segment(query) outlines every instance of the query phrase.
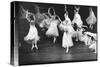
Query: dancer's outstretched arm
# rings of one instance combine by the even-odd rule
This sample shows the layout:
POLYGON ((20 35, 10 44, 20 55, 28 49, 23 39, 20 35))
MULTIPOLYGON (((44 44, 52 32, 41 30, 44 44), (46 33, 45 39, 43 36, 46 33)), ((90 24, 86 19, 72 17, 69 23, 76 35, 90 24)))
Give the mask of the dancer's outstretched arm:
POLYGON ((27 19, 29 23, 30 22, 34 22, 35 21, 35 18, 34 14, 30 12, 27 10, 25 10, 21 5, 21 12, 22 18, 27 19), (30 16, 32 16, 34 19, 34 20, 31 20, 30 16))

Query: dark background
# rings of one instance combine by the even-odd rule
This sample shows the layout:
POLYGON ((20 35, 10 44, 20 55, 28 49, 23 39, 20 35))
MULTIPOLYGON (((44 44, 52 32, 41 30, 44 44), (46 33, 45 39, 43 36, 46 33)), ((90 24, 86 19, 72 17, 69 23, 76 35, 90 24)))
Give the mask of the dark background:
MULTIPOLYGON (((29 22, 25 19, 21 19, 20 16, 20 6, 23 6, 26 11, 28 8, 29 12, 36 13, 37 11, 35 9, 34 5, 38 5, 40 8, 40 12, 42 13, 47 12, 49 7, 53 7, 54 8, 57 15, 60 15, 58 16, 62 19, 60 20, 64 20, 64 12, 65 14, 64 9, 65 5, 63 4, 56 4, 44 3, 40 3, 24 2, 16 2, 15 7, 16 8, 15 11, 16 9, 15 14, 16 12, 15 16, 16 15, 15 19, 18 27, 18 39, 20 44, 21 42, 21 47, 19 49, 19 58, 20 64, 29 64, 33 62, 30 61, 30 63, 28 63, 28 60, 27 63, 24 63, 24 59, 25 59, 27 58, 23 58, 24 53, 25 55, 29 53, 30 53, 31 43, 28 42, 28 43, 24 41, 24 37, 28 34, 29 30, 29 22)), ((92 8, 97 19, 97 8, 96 6, 80 5, 73 5, 67 4, 67 9, 69 13, 69 17, 71 20, 72 22, 74 15, 74 6, 80 6, 80 10, 79 13, 82 19, 83 23, 83 24, 88 26, 86 22, 86 19, 89 15, 89 7, 93 7, 92 8)), ((48 38, 45 34, 46 31, 41 31, 41 29, 36 23, 36 27, 38 31, 40 38, 41 38, 39 42, 38 41, 38 46, 40 49, 41 50, 45 45, 45 47, 49 47, 51 45, 43 44, 46 42, 50 44, 52 41, 52 37, 50 38, 48 38)), ((59 33, 60 35, 57 39, 57 43, 60 43, 55 45, 61 47, 62 38, 63 32, 62 33, 59 29, 59 33)), ((94 26, 93 30, 90 30, 89 28, 87 29, 86 27, 86 30, 94 33, 97 33, 97 22, 94 26)))
MULTIPOLYGON (((20 8, 19 10, 20 6, 23 6, 26 11, 28 9, 29 12, 36 13, 36 11, 34 5, 38 5, 40 8, 40 12, 42 13, 47 12, 49 7, 53 7, 55 10, 55 12, 58 16, 59 14, 59 16, 63 22, 64 18, 64 13, 65 13, 64 9, 65 5, 63 4, 57 4, 43 3, 36 3, 28 2, 30 3, 26 2, 17 2, 16 5, 16 19, 18 20, 15 20, 19 22, 16 22, 20 25, 18 25, 19 29, 18 28, 19 32, 19 39, 22 39, 23 41, 23 37, 24 37, 28 34, 29 28, 29 24, 27 20, 25 19, 21 19, 20 16, 20 8)), ((74 15, 74 6, 80 6, 80 11, 79 12, 83 22, 83 24, 88 26, 86 22, 86 19, 89 15, 89 7, 93 7, 92 8, 97 19, 97 7, 95 6, 89 6, 75 5, 71 5, 67 4, 67 9, 69 13, 69 17, 71 20, 72 22, 74 15)), ((97 22, 94 26, 93 30, 88 29, 90 28, 86 29, 86 30, 94 33, 97 33, 97 22)), ((41 33, 41 30, 38 26, 37 24, 36 26, 39 32, 39 34, 40 36, 43 31, 41 33)))

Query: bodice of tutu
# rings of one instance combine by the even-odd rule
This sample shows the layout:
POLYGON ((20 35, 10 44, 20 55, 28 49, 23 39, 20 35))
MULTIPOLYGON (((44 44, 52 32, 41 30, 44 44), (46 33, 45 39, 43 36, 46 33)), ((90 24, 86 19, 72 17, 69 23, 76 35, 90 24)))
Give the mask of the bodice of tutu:
POLYGON ((71 25, 72 24, 70 19, 67 15, 65 18, 65 23, 66 21, 67 25, 71 25))
POLYGON ((33 33, 35 34, 39 33, 38 32, 35 26, 35 25, 30 24, 30 26, 29 33, 30 31, 32 35, 33 33), (36 33, 34 33, 34 32, 35 32, 36 33))
POLYGON ((83 23, 81 19, 81 15, 80 17, 79 13, 76 13, 72 22, 72 23, 76 23, 78 27, 82 27, 83 23))
POLYGON ((71 21, 69 17, 66 17, 64 21, 59 25, 60 29, 64 31, 69 31, 67 32, 72 33, 74 30, 72 26, 72 25, 71 21))
POLYGON ((92 9, 90 12, 89 18, 88 16, 87 20, 86 18, 87 24, 95 24, 96 22, 96 18, 94 13, 92 9))
POLYGON ((50 20, 50 28, 55 29, 57 29, 57 26, 59 22, 58 20, 50 20))
POLYGON ((58 25, 59 22, 60 24, 59 20, 56 19, 52 20, 54 19, 50 19, 50 23, 53 24, 58 25))
POLYGON ((67 23, 66 25, 64 20, 59 26, 60 28, 60 30, 65 31, 67 31, 67 23))

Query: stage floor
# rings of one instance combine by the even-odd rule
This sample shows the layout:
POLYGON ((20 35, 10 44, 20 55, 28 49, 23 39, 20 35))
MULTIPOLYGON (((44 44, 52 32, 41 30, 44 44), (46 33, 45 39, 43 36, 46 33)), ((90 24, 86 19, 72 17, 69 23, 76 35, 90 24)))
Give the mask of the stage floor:
POLYGON ((28 65, 40 63, 41 65, 41 63, 45 63, 60 62, 65 62, 76 61, 80 61, 93 60, 97 60, 97 55, 96 53, 92 53, 94 52, 86 46, 83 44, 85 43, 79 42, 74 43, 74 46, 70 48, 68 53, 64 52, 67 50, 63 48, 62 49, 61 44, 55 43, 57 44, 53 44, 53 43, 49 41, 44 43, 39 43, 38 48, 39 46, 39 50, 33 49, 32 51, 31 48, 31 44, 27 44, 27 43, 22 44, 21 48, 20 46, 19 49, 19 64, 22 65, 28 65))

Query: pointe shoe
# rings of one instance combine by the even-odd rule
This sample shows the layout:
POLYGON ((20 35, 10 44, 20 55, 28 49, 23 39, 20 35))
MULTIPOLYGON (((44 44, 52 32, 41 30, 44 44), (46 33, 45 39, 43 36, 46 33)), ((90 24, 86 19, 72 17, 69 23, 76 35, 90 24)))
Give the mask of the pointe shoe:
POLYGON ((69 49, 70 48, 67 48, 66 53, 68 53, 69 49))
POLYGON ((38 50, 37 44, 36 46, 35 44, 35 48, 38 50))
POLYGON ((53 43, 55 44, 56 40, 54 37, 53 43))
POLYGON ((35 46, 33 44, 31 49, 32 51, 35 46))

